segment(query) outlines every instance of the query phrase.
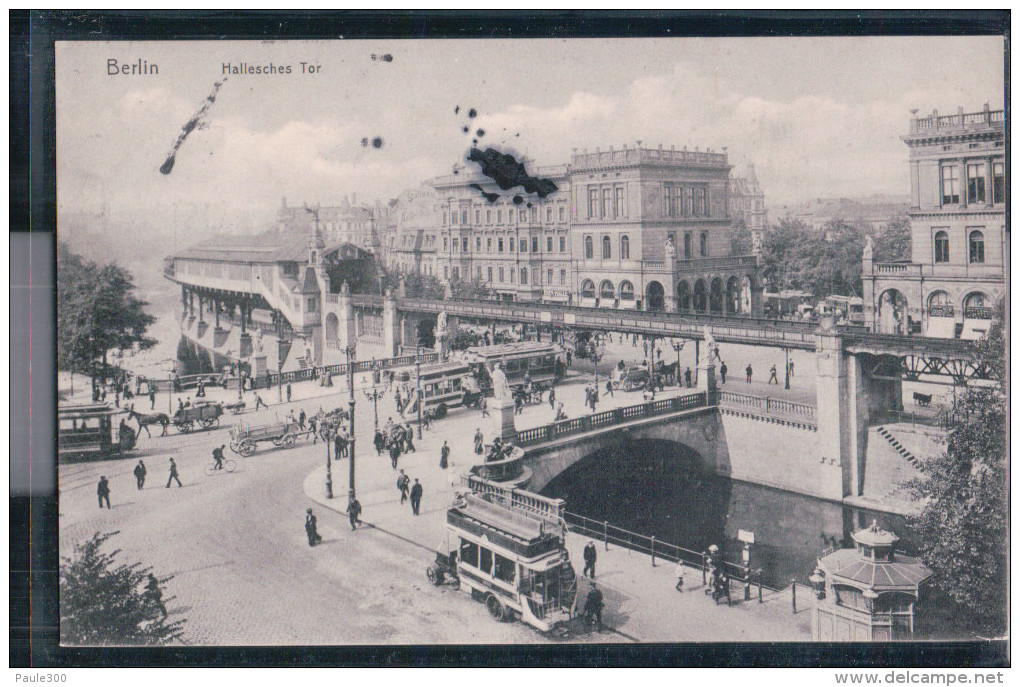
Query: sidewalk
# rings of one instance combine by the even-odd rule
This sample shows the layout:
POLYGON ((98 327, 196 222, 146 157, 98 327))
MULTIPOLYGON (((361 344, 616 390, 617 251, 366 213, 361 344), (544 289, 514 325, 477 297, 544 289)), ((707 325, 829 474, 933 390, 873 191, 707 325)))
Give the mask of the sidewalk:
MULTIPOLYGON (((653 568, 649 556, 613 545, 607 550, 598 542, 597 580, 605 596, 604 624, 623 640, 646 642, 711 641, 740 641, 763 642, 810 640, 810 599, 802 598, 798 614, 792 614, 789 590, 778 592, 765 591, 762 604, 758 604, 756 588, 750 602, 743 602, 743 590, 735 582, 732 589, 733 606, 715 605, 702 586, 700 570, 688 568, 684 592, 675 591, 674 563, 661 560, 653 568)), ((400 459, 411 478, 419 477, 426 488, 420 517, 412 516, 409 503, 401 504, 388 458, 359 452, 358 473, 358 496, 363 508, 363 526, 356 533, 346 529, 346 506, 347 462, 333 466, 334 499, 326 500, 324 486, 325 466, 311 472, 304 481, 304 494, 318 505, 340 514, 344 520, 337 523, 345 536, 370 537, 385 547, 395 539, 420 549, 423 580, 425 566, 431 562, 444 534, 446 511, 452 500, 454 486, 460 487, 459 473, 467 468, 462 464, 445 471, 438 469, 440 439, 426 436, 417 453, 400 459)), ((582 550, 588 539, 571 533, 566 544, 579 577, 583 566, 582 550)), ((578 610, 582 608, 590 585, 584 580, 579 580, 578 610)))

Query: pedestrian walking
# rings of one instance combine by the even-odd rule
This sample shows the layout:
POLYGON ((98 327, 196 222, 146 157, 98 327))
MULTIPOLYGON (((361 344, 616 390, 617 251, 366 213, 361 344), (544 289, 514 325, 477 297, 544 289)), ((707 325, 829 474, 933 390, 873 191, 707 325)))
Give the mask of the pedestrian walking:
POLYGON ((414 484, 411 488, 410 494, 410 498, 412 510, 415 516, 419 515, 421 501, 423 493, 423 489, 417 477, 415 479, 414 484))
POLYGON ((555 409, 555 401, 556 397, 555 388, 550 388, 549 398, 548 401, 551 409, 555 409))
POLYGON ((109 498, 110 492, 109 482, 105 476, 101 476, 97 487, 97 491, 99 506, 101 510, 105 501, 107 509, 111 509, 110 500, 109 498))
POLYGON ((593 541, 590 540, 583 550, 583 556, 585 563, 583 571, 583 576, 589 576, 588 573, 590 569, 590 578, 594 580, 595 578, 595 568, 597 556, 596 548, 593 541))
POLYGON ((684 373, 684 383, 687 388, 692 388, 692 371, 688 365, 684 373))
POLYGON ((309 428, 312 434, 313 438, 313 445, 317 443, 318 433, 317 429, 318 423, 318 416, 310 416, 308 419, 309 428))
POLYGON ((410 478, 406 475, 404 470, 401 469, 396 483, 398 491, 400 494, 400 504, 402 504, 409 498, 410 478))
POLYGON ((572 351, 568 349, 566 352, 566 363, 568 367, 571 366, 572 362, 573 354, 572 356, 572 351))
POLYGON ((270 407, 266 404, 257 392, 255 395, 255 411, 259 410, 260 406, 267 409, 270 407))
POLYGON ((176 480, 179 488, 183 486, 179 478, 176 461, 171 456, 170 460, 169 473, 168 481, 165 488, 170 488, 172 481, 176 480))
POLYGON ((318 543, 322 541, 322 537, 317 533, 317 520, 311 508, 308 508, 306 512, 305 527, 309 546, 313 547, 318 543))
POLYGON ((480 455, 483 453, 484 444, 483 435, 480 430, 480 428, 476 428, 476 431, 474 435, 474 450, 475 454, 480 455))
POLYGON ((385 437, 380 429, 376 429, 374 437, 374 445, 377 452, 377 456, 381 455, 383 448, 385 448, 385 437))
POLYGON ((596 584, 592 581, 592 587, 586 599, 586 605, 583 614, 590 622, 595 624, 599 632, 603 631, 602 617, 602 613, 604 606, 604 597, 601 591, 597 588, 596 584))
POLYGON ((482 397, 479 403, 479 407, 481 411, 482 418, 490 416, 487 410, 487 402, 486 398, 482 397))
POLYGON ((286 387, 286 398, 288 403, 291 402, 292 394, 292 387, 289 381, 286 387))
POLYGON ((752 380, 753 369, 750 363, 745 369, 746 377, 746 383, 750 384, 752 380))
POLYGON ((301 430, 304 431, 305 429, 307 417, 305 410, 301 408, 298 418, 298 423, 301 430))
POLYGON ((678 559, 677 565, 675 569, 676 583, 675 588, 678 592, 682 592, 684 583, 685 567, 682 561, 678 559))
POLYGON ((148 395, 150 402, 150 410, 154 409, 155 400, 156 396, 156 392, 151 383, 150 383, 148 395))
POLYGON ((159 587, 158 581, 154 574, 149 573, 147 582, 144 593, 144 598, 150 603, 158 608, 161 612, 164 618, 168 616, 168 612, 162 599, 162 593, 159 587))
POLYGON ((610 397, 614 397, 614 391, 612 383, 612 380, 607 380, 606 387, 606 392, 610 397))
POLYGON ((356 498, 352 498, 348 505, 347 510, 352 531, 356 529, 357 525, 361 524, 360 515, 362 508, 360 503, 356 498))
POLYGON ((136 486, 138 490, 143 490, 147 470, 142 460, 139 460, 133 471, 133 473, 136 478, 136 486))
POLYGON ((404 437, 405 445, 404 453, 416 452, 416 448, 413 443, 414 433, 412 426, 409 423, 405 425, 404 437))
POLYGON ((523 394, 517 393, 519 394, 515 394, 514 401, 515 411, 515 415, 522 415, 524 406, 524 401, 523 394))
POLYGON ((393 469, 396 471, 401 451, 399 446, 397 442, 393 441, 390 446, 389 452, 391 459, 391 464, 393 469))
POLYGON ((205 398, 205 386, 204 381, 200 379, 198 385, 196 394, 196 398, 201 397, 205 398))
POLYGON ((448 465, 448 461, 450 453, 450 449, 448 445, 447 441, 444 440, 443 447, 442 445, 441 450, 440 469, 447 469, 448 465))
POLYGON ((728 369, 726 363, 722 362, 720 368, 721 384, 725 384, 726 380, 726 376, 728 369))
POLYGON ((773 364, 770 369, 770 376, 768 382, 770 385, 774 383, 778 386, 777 369, 776 364, 773 364))
POLYGON ((794 378, 794 361, 791 360, 788 365, 788 376, 791 380, 792 379, 794 378))

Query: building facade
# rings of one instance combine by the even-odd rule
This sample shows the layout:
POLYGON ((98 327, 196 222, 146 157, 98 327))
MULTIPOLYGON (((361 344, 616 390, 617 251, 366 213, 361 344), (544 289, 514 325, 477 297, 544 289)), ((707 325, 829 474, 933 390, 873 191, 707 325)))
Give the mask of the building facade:
POLYGON ((910 132, 902 137, 909 149, 911 192, 909 216, 911 229, 911 258, 909 262, 875 263, 866 247, 863 264, 865 320, 875 331, 883 333, 914 334, 946 338, 977 338, 987 331, 997 301, 1005 295, 1005 214, 1006 192, 1003 110, 990 110, 987 103, 982 111, 941 116, 935 111, 930 116, 911 119, 910 132))
POLYGON ((765 205, 764 193, 760 186, 753 164, 749 164, 745 173, 741 176, 731 176, 729 184, 729 213, 734 222, 743 221, 746 228, 752 231, 764 231, 767 225, 767 211, 765 205))
POLYGON ((279 234, 294 234, 305 235, 312 229, 317 215, 319 230, 324 239, 330 244, 349 243, 371 251, 379 245, 379 237, 377 231, 377 223, 385 222, 385 209, 381 206, 360 206, 356 204, 356 196, 349 198, 345 196, 341 205, 337 206, 311 208, 314 214, 305 206, 288 206, 286 198, 282 199, 281 206, 277 213, 277 229, 279 234))

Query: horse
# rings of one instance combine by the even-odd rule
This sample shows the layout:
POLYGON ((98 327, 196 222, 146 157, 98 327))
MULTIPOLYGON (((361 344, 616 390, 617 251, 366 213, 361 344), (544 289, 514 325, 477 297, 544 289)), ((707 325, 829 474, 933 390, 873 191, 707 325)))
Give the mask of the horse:
POLYGON ((143 428, 151 439, 151 433, 148 426, 158 424, 162 426, 162 434, 159 436, 165 436, 170 420, 167 414, 163 413, 148 414, 138 413, 133 407, 129 409, 129 419, 134 418, 138 423, 139 426, 138 435, 143 428))

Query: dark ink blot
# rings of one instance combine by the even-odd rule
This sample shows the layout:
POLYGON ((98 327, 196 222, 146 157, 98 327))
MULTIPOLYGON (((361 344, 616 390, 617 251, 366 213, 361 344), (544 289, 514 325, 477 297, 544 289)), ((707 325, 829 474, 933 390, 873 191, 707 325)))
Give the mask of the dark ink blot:
POLYGON ((512 201, 515 205, 519 205, 523 203, 524 201, 523 197, 519 195, 515 195, 512 199, 512 201))
POLYGON ((466 134, 469 133, 470 130, 468 126, 464 126, 463 128, 462 126, 462 132, 466 134))
POLYGON ((459 113, 460 109, 459 105, 457 105, 456 107, 455 105, 454 113, 455 115, 459 113))
POLYGON ((485 131, 483 129, 479 129, 476 131, 476 135, 480 138, 484 136, 485 135, 485 131))
POLYGON ((454 175, 458 175, 459 174, 459 170, 455 169, 454 168, 453 173, 454 175))
POLYGON ((472 139, 472 145, 475 146, 477 145, 477 139, 472 139))
POLYGON ((502 153, 494 148, 488 148, 484 152, 476 148, 471 148, 467 159, 480 165, 482 174, 490 178, 503 190, 508 190, 516 186, 522 186, 527 193, 535 193, 542 199, 559 189, 550 179, 532 177, 527 173, 524 165, 516 160, 512 155, 502 153))
POLYGON ((178 151, 188 136, 196 129, 205 129, 208 125, 204 118, 215 101, 218 91, 227 79, 225 78, 214 83, 212 92, 198 111, 182 128, 165 161, 159 169, 164 176, 170 174, 175 164, 175 158, 178 151))
POLYGON ((376 61, 377 57, 375 53, 371 54, 371 59, 372 61, 376 61))
POLYGON ((500 195, 496 193, 492 193, 486 192, 480 184, 474 183, 469 185, 469 188, 473 188, 479 191, 485 198, 489 203, 494 203, 499 199, 500 195))
POLYGON ((388 62, 392 62, 393 58, 391 54, 386 54, 381 57, 381 61, 388 62))
POLYGON ((372 139, 372 146, 377 149, 381 148, 383 145, 383 139, 380 137, 376 137, 372 139))
POLYGON ((471 108, 468 112, 469 119, 470 118, 475 118, 477 115, 477 111, 473 108, 471 108))
POLYGON ((527 208, 532 208, 533 206, 534 205, 530 202, 529 201, 526 205, 527 208))
POLYGON ((516 132, 515 137, 519 137, 520 135, 521 134, 517 133, 516 132))
POLYGON ((367 147, 369 143, 369 139, 367 138, 362 138, 361 141, 361 146, 363 147, 367 147))

